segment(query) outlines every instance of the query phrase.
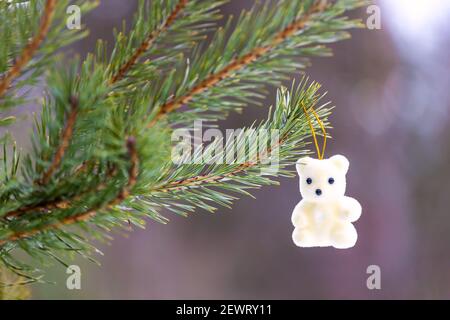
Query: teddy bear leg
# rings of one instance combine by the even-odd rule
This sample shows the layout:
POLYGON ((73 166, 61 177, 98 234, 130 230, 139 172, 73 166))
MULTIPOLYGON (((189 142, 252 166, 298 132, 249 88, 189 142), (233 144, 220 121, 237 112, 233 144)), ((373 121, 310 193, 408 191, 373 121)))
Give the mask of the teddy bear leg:
POLYGON ((316 246, 313 235, 311 232, 304 228, 295 228, 292 235, 293 240, 295 244, 299 247, 312 247, 316 246))
POLYGON ((357 238, 357 234, 356 230, 352 224, 338 224, 332 231, 331 236, 332 246, 338 249, 347 249, 352 247, 356 244, 357 238))

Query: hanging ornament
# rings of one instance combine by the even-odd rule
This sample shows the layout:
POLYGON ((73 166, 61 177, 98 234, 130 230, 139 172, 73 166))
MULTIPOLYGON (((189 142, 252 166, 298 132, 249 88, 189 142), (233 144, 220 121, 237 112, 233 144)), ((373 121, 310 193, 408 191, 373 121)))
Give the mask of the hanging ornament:
POLYGON ((353 247, 357 240, 357 232, 352 223, 358 220, 362 211, 362 207, 356 199, 345 196, 346 186, 346 175, 349 168, 349 162, 347 158, 341 155, 336 155, 324 160, 327 134, 325 127, 315 111, 311 108, 313 114, 323 133, 324 141, 322 151, 320 151, 314 128, 305 106, 303 106, 304 111, 311 130, 313 139, 317 150, 318 159, 307 157, 299 159, 295 165, 300 178, 300 192, 303 198, 294 209, 292 216, 292 222, 295 228, 292 237, 295 244, 300 247, 327 247, 331 246, 338 249, 345 249, 353 247))

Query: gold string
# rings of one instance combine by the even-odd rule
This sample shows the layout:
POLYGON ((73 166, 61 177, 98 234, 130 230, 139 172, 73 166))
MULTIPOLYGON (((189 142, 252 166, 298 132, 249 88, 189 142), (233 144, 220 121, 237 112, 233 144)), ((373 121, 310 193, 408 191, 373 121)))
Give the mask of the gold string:
POLYGON ((314 116, 322 131, 324 140, 323 142, 322 153, 319 147, 318 139, 317 138, 314 127, 310 118, 307 110, 304 104, 302 102, 302 106, 304 110, 312 135, 316 149, 319 161, 320 159, 321 161, 324 157, 326 146, 327 139, 327 135, 325 127, 323 123, 320 119, 318 115, 312 107, 310 109, 314 116))

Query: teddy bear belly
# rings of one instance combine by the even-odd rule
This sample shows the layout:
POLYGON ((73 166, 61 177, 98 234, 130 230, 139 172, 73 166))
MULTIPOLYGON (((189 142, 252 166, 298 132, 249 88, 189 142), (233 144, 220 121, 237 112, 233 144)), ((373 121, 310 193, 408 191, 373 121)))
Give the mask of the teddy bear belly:
POLYGON ((335 222, 334 219, 330 219, 329 214, 327 215, 324 211, 316 210, 311 218, 310 223, 310 229, 313 235, 318 246, 330 246, 332 243, 331 235, 332 231, 336 224, 336 220, 335 222))

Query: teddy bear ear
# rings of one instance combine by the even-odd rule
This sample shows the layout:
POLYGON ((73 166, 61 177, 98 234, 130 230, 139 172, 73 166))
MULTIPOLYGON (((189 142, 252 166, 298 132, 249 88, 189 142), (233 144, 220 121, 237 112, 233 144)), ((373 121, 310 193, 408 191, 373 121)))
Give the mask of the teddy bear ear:
POLYGON ((349 161, 345 156, 341 155, 335 155, 329 159, 337 169, 346 174, 349 168, 349 161))
POLYGON ((296 168, 299 175, 302 175, 303 169, 311 162, 312 158, 308 157, 302 157, 304 158, 300 158, 296 163, 296 168))

